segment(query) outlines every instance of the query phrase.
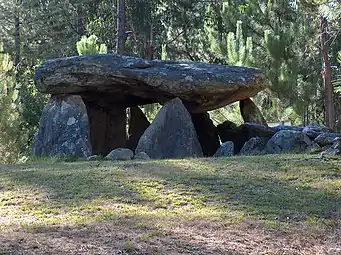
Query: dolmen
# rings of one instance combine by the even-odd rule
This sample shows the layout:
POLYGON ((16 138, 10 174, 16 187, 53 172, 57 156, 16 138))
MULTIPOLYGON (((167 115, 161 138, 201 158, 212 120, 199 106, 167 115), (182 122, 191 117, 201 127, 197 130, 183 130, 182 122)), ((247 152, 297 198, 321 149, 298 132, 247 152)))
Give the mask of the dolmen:
MULTIPOLYGON (((264 72, 259 69, 194 62, 148 60, 113 54, 99 54, 55 59, 47 61, 35 70, 34 79, 37 88, 40 92, 51 95, 42 113, 39 129, 34 138, 33 154, 44 157, 57 156, 92 157, 98 155, 129 159, 136 157, 147 157, 152 159, 212 156, 218 151, 222 138, 219 136, 235 138, 242 135, 241 142, 234 144, 234 150, 241 151, 244 144, 253 136, 266 137, 276 134, 266 126, 266 122, 258 108, 250 98, 267 87, 264 72), (235 131, 231 133, 220 131, 223 127, 215 127, 207 112, 239 101, 242 116, 245 122, 244 127, 234 127, 235 131), (151 124, 140 107, 151 103, 158 103, 163 105, 151 124)), ((275 148, 275 142, 271 147, 275 148)))

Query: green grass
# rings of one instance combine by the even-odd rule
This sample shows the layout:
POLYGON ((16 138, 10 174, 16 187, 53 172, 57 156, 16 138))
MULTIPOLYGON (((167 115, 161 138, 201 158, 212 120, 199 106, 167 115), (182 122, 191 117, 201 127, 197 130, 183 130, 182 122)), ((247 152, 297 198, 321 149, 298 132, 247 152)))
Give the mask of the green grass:
MULTIPOLYGON (((333 241, 340 239, 341 219, 341 158, 320 158, 316 156, 300 155, 237 157, 214 159, 199 159, 117 162, 100 161, 96 162, 65 162, 55 161, 32 163, 20 165, 0 165, 0 230, 3 243, 7 243, 2 250, 0 244, 0 254, 20 254, 24 252, 37 254, 46 252, 47 244, 32 244, 33 240, 44 233, 67 233, 78 231, 76 235, 78 241, 83 238, 78 232, 86 228, 85 234, 93 233, 84 241, 101 243, 91 248, 86 248, 82 254, 117 254, 113 250, 120 254, 161 254, 167 250, 177 254, 250 254, 250 249, 260 249, 256 254, 284 254, 282 249, 292 249, 292 254, 313 254, 309 245, 315 238, 317 246, 313 249, 331 250, 329 254, 336 254, 341 250, 340 243, 333 241), (243 232, 249 236, 239 245, 232 249, 226 238, 239 239, 243 232), (292 248, 290 241, 297 233, 302 243, 302 247, 292 248), (276 240, 267 240, 266 236, 279 235, 284 245, 276 246, 276 240), (256 234, 268 241, 262 245, 255 245, 256 234), (118 240, 105 246, 106 240, 111 240, 114 235, 118 240), (21 237, 24 241, 22 245, 13 246, 21 237), (213 242, 217 243, 213 248, 208 245, 213 242), (106 233, 108 237, 103 236, 98 233, 106 233), (113 229, 121 232, 113 234, 113 229), (110 246, 111 253, 105 249, 110 246)), ((55 254, 66 254, 71 251, 77 251, 77 246, 71 246, 71 237, 48 249, 55 254)))

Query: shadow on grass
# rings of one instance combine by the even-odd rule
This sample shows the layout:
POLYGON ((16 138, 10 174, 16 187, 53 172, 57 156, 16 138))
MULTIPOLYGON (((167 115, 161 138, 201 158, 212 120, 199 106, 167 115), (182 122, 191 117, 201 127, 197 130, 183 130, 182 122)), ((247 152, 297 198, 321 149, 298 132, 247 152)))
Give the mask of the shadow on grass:
MULTIPOLYGON (((314 224, 319 221, 336 230, 340 225, 340 209, 341 199, 339 183, 341 176, 339 160, 325 162, 320 160, 288 156, 267 156, 265 157, 237 157, 222 159, 197 159, 138 162, 84 162, 32 165, 0 166, 0 192, 11 192, 9 200, 18 199, 18 203, 0 199, 0 206, 5 209, 7 205, 18 209, 24 203, 22 193, 42 195, 38 200, 25 204, 25 211, 33 211, 42 217, 52 209, 57 213, 57 217, 70 214, 66 218, 51 224, 42 224, 35 226, 24 226, 25 232, 18 231, 13 234, 0 234, 0 254, 20 254, 24 253, 41 254, 74 254, 80 251, 85 254, 249 254, 259 246, 259 253, 263 253, 270 245, 276 245, 272 238, 265 241, 261 238, 256 242, 254 238, 264 233, 263 230, 250 229, 238 232, 227 230, 229 225, 225 225, 226 218, 242 215, 242 220, 252 220, 276 223, 284 221, 289 223, 302 222, 314 224), (195 222, 202 220, 216 224, 216 227, 201 226, 195 222), (87 215, 82 221, 73 221, 72 214, 80 218, 87 215), (182 229, 176 230, 181 224, 185 224, 182 229), (61 227, 69 224, 73 227, 61 227), (221 229, 228 232, 220 233, 221 229), (11 195, 16 192, 20 195, 11 195)), ((314 246, 308 242, 316 239, 307 237, 304 241, 306 246, 314 246)), ((282 248, 288 249, 290 243, 284 243, 282 248)))
POLYGON ((71 209, 77 206, 86 204, 93 200, 109 200, 115 203, 122 203, 128 205, 142 205, 154 209, 160 209, 171 210, 192 205, 194 210, 206 207, 210 207, 221 212, 228 211, 235 211, 241 213, 246 217, 253 217, 258 220, 279 221, 307 221, 326 220, 333 224, 340 224, 340 207, 341 201, 340 188, 330 188, 328 182, 335 180, 340 180, 340 161, 330 162, 314 161, 291 157, 271 156, 267 157, 244 157, 224 159, 198 159, 119 163, 105 162, 89 162, 63 163, 48 165, 23 165, 0 168, 0 176, 8 180, 8 185, 26 185, 43 190, 48 194, 49 198, 41 204, 45 207, 56 205, 71 209), (322 183, 320 188, 313 186, 317 182, 322 183))

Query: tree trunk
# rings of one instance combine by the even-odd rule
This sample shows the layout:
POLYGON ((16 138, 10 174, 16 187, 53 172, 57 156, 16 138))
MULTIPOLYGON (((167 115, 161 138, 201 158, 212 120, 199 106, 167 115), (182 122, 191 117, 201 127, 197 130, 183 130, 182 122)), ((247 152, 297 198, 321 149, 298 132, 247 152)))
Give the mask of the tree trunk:
POLYGON ((14 20, 14 37, 15 49, 14 66, 16 67, 19 65, 20 61, 21 49, 20 51, 21 46, 20 29, 20 25, 19 12, 20 11, 16 10, 14 20))
POLYGON ((116 50, 117 54, 124 54, 125 35, 125 0, 118 0, 117 3, 117 37, 116 50))
POLYGON ((331 68, 328 55, 328 25, 327 21, 325 17, 320 17, 321 40, 321 52, 323 60, 323 82, 325 93, 325 116, 326 124, 328 127, 333 129, 335 124, 335 109, 334 111, 333 87, 331 81, 331 68))
POLYGON ((20 26, 21 28, 20 21, 20 10, 22 2, 21 0, 17 0, 14 12, 14 45, 15 49, 14 62, 13 62, 15 69, 15 80, 18 85, 20 78, 19 67, 21 59, 21 45, 20 26))
POLYGON ((85 35, 86 25, 86 20, 85 15, 86 15, 84 11, 82 6, 78 5, 80 6, 77 6, 77 18, 76 23, 77 21, 76 28, 79 40, 81 37, 85 35))
POLYGON ((155 49, 154 45, 153 44, 153 27, 151 23, 149 33, 144 52, 144 58, 148 60, 152 60, 154 55, 155 49))

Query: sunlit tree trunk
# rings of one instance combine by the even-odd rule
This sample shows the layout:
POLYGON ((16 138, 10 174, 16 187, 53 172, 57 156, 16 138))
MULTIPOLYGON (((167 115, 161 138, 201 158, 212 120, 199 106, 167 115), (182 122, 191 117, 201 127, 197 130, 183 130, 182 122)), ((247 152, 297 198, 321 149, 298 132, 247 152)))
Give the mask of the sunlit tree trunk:
POLYGON ((117 3, 117 37, 116 50, 117 54, 124 54, 125 35, 125 0, 118 0, 117 3))
POLYGON ((20 62, 21 49, 21 45, 20 28, 20 12, 19 8, 20 8, 21 1, 16 1, 15 11, 14 16, 14 35, 15 51, 14 62, 14 66, 16 67, 18 66, 20 62))
POLYGON ((325 115, 326 125, 331 128, 333 129, 335 124, 335 114, 334 105, 333 92, 334 94, 333 87, 331 81, 331 68, 329 60, 328 51, 328 24, 326 18, 322 17, 320 17, 321 40, 321 52, 323 60, 323 82, 325 94, 325 115))
POLYGON ((145 48, 144 58, 148 60, 152 60, 154 55, 155 49, 154 45, 153 44, 153 27, 151 23, 149 33, 145 48))

